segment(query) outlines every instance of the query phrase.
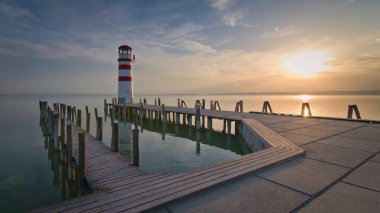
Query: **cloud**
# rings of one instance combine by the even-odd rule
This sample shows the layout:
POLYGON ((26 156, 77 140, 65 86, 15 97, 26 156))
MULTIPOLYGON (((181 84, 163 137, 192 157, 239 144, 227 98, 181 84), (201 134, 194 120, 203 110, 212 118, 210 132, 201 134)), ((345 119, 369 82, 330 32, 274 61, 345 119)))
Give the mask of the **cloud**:
POLYGON ((226 9, 228 5, 233 1, 231 0, 211 0, 211 6, 218 10, 222 11, 226 9))
POLYGON ((347 0, 340 3, 344 5, 350 4, 356 2, 356 0, 347 0))
POLYGON ((282 28, 278 27, 276 27, 272 30, 274 31, 266 32, 262 33, 261 37, 266 38, 277 38, 290 36, 298 34, 302 32, 303 31, 294 26, 287 26, 282 28))

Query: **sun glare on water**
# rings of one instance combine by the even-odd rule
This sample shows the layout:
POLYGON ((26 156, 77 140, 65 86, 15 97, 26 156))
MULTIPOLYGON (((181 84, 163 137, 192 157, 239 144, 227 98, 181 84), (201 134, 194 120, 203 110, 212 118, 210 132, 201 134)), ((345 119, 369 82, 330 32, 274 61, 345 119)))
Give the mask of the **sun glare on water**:
POLYGON ((327 55, 321 52, 317 51, 305 51, 307 52, 302 52, 291 56, 286 59, 282 65, 284 69, 290 73, 300 76, 305 77, 309 77, 313 76, 318 73, 328 70, 328 62, 330 59, 327 55))

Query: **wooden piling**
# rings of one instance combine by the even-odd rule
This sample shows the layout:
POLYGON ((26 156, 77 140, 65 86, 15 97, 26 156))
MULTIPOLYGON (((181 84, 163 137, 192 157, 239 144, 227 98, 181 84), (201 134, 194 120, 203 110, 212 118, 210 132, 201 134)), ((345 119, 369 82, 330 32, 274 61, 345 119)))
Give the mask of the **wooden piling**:
POLYGON ((87 113, 86 116, 86 132, 90 132, 90 113, 87 113))
POLYGON ((83 132, 78 134, 78 139, 79 139, 78 143, 79 147, 78 145, 79 164, 79 169, 78 174, 79 172, 79 177, 82 179, 86 178, 87 172, 87 167, 86 146, 87 140, 86 133, 83 132))
POLYGON ((231 120, 227 120, 227 133, 230 134, 231 134, 231 120))
POLYGON ((195 120, 195 125, 197 130, 201 129, 200 128, 200 107, 202 106, 198 106, 196 107, 195 120))
POLYGON ((132 165, 137 166, 139 166, 139 133, 138 129, 133 129, 132 132, 133 132, 132 145, 132 157, 133 155, 132 161, 132 165))
POLYGON ((65 117, 62 117, 60 123, 61 121, 60 127, 61 125, 61 144, 62 146, 66 145, 66 121, 65 117))
POLYGON ((164 123, 168 122, 167 121, 167 118, 165 108, 165 104, 162 104, 162 108, 161 111, 163 119, 162 117, 163 124, 164 123))
POLYGON ((94 116, 95 114, 95 119, 99 118, 98 117, 98 112, 96 107, 94 110, 95 112, 94 116))
POLYGON ((212 117, 209 117, 208 115, 207 120, 207 128, 208 130, 212 130, 212 117))
POLYGON ((76 122, 77 120, 77 124, 80 128, 81 126, 82 118, 81 111, 79 108, 77 111, 77 118, 76 122))
POLYGON ((54 113, 54 144, 55 150, 60 150, 59 138, 60 132, 61 134, 60 125, 60 116, 57 112, 55 115, 54 113))
POLYGON ((119 152, 120 145, 119 132, 119 123, 113 123, 112 126, 112 137, 111 150, 114 152, 119 152))
POLYGON ((188 125, 190 129, 192 126, 192 115, 190 114, 187 115, 188 125))
POLYGON ((103 130, 102 131, 103 122, 102 117, 97 117, 97 123, 96 121, 97 126, 96 137, 97 138, 95 139, 102 140, 103 130))
POLYGON ((74 154, 74 145, 73 147, 74 141, 74 132, 73 125, 71 124, 67 124, 66 129, 67 145, 67 151, 69 163, 70 162, 72 158, 73 159, 75 155, 74 154))
POLYGON ((72 116, 71 115, 71 110, 72 112, 71 107, 72 106, 67 106, 67 120, 70 120, 71 121, 72 116))

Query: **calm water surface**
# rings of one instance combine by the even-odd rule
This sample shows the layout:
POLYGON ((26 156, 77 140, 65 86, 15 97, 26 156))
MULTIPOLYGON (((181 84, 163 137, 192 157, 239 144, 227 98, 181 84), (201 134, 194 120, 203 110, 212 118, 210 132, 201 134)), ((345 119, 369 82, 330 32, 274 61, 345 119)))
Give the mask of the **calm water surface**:
MULTIPOLYGON (((47 95, 35 96, 0 96, 0 197, 0 212, 22 212, 49 204, 71 196, 69 191, 63 192, 61 185, 57 183, 57 175, 54 169, 54 161, 46 146, 39 123, 39 115, 38 100, 44 100, 51 102, 59 102, 77 106, 84 111, 85 106, 89 106, 92 112, 96 106, 99 110, 99 116, 103 116, 103 98, 111 100, 114 95, 47 95)), ((232 135, 227 137, 221 133, 221 122, 214 122, 217 132, 197 131, 181 126, 177 127, 168 125, 164 132, 160 124, 145 120, 143 131, 140 135, 140 156, 149 155, 153 152, 168 155, 168 158, 140 158, 140 168, 145 171, 159 171, 157 164, 166 165, 172 164, 171 168, 167 166, 165 172, 176 173, 190 170, 204 165, 204 162, 212 163, 237 157, 250 152, 240 137, 232 135), (179 149, 183 149, 183 154, 175 153, 179 149), (222 141, 216 144, 215 141, 222 141)), ((145 96, 149 103, 154 103, 154 98, 160 97, 163 104, 170 105, 176 105, 178 96, 184 99, 189 107, 194 107, 195 100, 205 98, 209 106, 209 100, 219 100, 222 110, 234 110, 237 101, 244 100, 244 111, 261 111, 263 101, 269 100, 275 112, 284 113, 299 114, 303 100, 300 96, 255 96, 245 95, 241 96, 223 95, 204 96, 184 95, 177 96, 171 95, 167 96, 159 95, 145 96)), ((309 96, 308 99, 313 115, 336 117, 346 117, 348 104, 357 104, 364 119, 380 120, 380 96, 309 96)), ((130 137, 131 123, 125 122, 120 125, 121 143, 121 154, 127 158, 130 148, 130 137)), ((109 127, 109 121, 105 121, 104 130, 104 143, 110 146, 111 131, 109 127)), ((95 134, 95 124, 92 118, 91 133, 95 134)))

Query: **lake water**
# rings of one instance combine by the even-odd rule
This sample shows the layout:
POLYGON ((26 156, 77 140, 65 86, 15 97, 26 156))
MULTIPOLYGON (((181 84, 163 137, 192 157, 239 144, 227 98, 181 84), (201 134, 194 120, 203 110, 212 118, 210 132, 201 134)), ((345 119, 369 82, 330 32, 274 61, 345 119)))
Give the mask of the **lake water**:
MULTIPOLYGON (((45 139, 42 134, 39 124, 39 115, 38 100, 45 100, 50 103, 59 102, 75 106, 83 111, 87 105, 93 113, 93 108, 98 107, 99 116, 103 116, 103 99, 111 100, 114 95, 39 95, 19 96, 0 96, 0 183, 0 212, 21 212, 52 203, 71 196, 63 195, 61 186, 57 184, 54 169, 52 157, 46 148, 45 139)), ((250 152, 238 136, 231 135, 227 137, 218 132, 221 128, 221 123, 213 123, 216 131, 211 133, 193 131, 187 127, 180 127, 168 126, 165 132, 165 140, 161 140, 164 134, 159 124, 147 121, 144 125, 144 130, 140 138, 140 148, 141 156, 151 152, 171 153, 178 167, 172 167, 166 172, 175 173, 202 166, 206 159, 211 163, 233 158, 250 152), (172 151, 177 149, 178 143, 187 143, 184 152, 188 153, 187 157, 180 156, 172 151), (189 167, 182 171, 184 165, 188 161, 192 162, 189 167), (214 141, 223 141, 219 144, 214 144, 214 141), (206 157, 215 156, 211 159, 206 157)), ((203 96, 189 95, 145 95, 149 103, 154 103, 154 98, 160 97, 162 103, 168 106, 176 106, 178 97, 183 98, 189 107, 194 107, 195 100, 205 98, 209 107, 209 100, 219 100, 222 110, 234 110, 237 101, 244 100, 244 111, 261 111, 263 101, 269 100, 274 111, 279 113, 300 114, 301 104, 306 97, 292 96, 222 95, 203 96)), ((347 114, 347 104, 358 104, 358 106, 363 119, 380 120, 380 96, 309 96, 308 99, 313 115, 345 118, 347 114)), ((125 123, 125 128, 121 128, 121 154, 128 157, 129 123, 125 123)), ((140 167, 145 171, 156 171, 155 160, 141 157, 140 167)), ((105 144, 110 145, 111 131, 106 123, 103 134, 105 144)), ((90 133, 95 134, 95 124, 93 118, 90 133)), ((170 162, 162 161, 162 166, 170 162)))

